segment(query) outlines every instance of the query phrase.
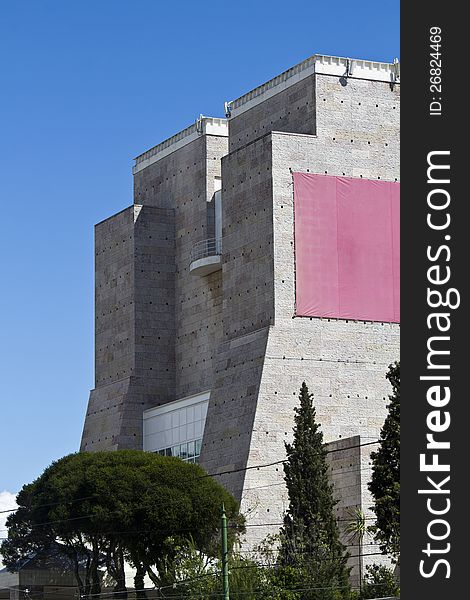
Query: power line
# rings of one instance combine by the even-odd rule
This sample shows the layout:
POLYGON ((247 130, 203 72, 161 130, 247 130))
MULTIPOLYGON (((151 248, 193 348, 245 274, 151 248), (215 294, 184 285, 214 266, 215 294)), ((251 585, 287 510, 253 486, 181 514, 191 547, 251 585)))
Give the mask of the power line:
MULTIPOLYGON (((66 500, 59 502, 38 505, 36 508, 39 508, 51 506, 56 506, 60 505, 64 503, 74 503, 85 500, 95 498, 95 496, 86 496, 88 497, 83 497, 74 499, 66 500)), ((21 506, 17 506, 16 508, 12 509, 4 510, 0 511, 0 514, 17 511, 20 508, 27 508, 29 507, 21 506)))
MULTIPOLYGON (((123 531, 109 530, 101 532, 104 535, 138 535, 146 533, 163 534, 174 534, 172 535, 195 532, 206 532, 211 533, 210 529, 202 528, 184 528, 176 530, 175 529, 159 530, 154 529, 142 530, 131 530, 123 531)), ((241 526, 233 524, 227 527, 231 529, 249 528, 272 527, 280 527, 285 524, 282 522, 272 522, 270 523, 252 523, 241 526)), ((348 522, 353 521, 353 518, 349 519, 336 519, 340 522, 348 522)), ((219 527, 215 527, 212 533, 216 534, 219 530, 219 527)), ((375 517, 365 517, 365 520, 375 520, 375 517)), ((8 537, 0 537, 0 540, 8 539, 8 537)))
MULTIPOLYGON (((336 468, 338 469, 330 469, 331 474, 339 473, 342 475, 355 472, 360 472, 365 471, 372 470, 372 466, 368 466, 364 467, 354 467, 350 469, 336 468)), ((244 493, 250 491, 251 491, 284 485, 286 485, 284 480, 278 483, 268 484, 264 485, 250 488, 245 488, 241 491, 244 493)))
MULTIPOLYGON (((157 591, 163 594, 163 590, 174 589, 178 587, 199 581, 207 577, 220 577, 221 573, 219 569, 217 571, 205 574, 192 579, 175 582, 174 584, 161 587, 147 587, 135 590, 131 589, 127 591, 117 592, 102 592, 94 594, 90 594, 90 596, 111 596, 115 594, 142 591, 157 591)), ((350 586, 315 586, 307 588, 287 588, 279 586, 274 586, 275 591, 316 591, 334 589, 345 589, 350 586)), ((280 566, 276 564, 256 564, 250 565, 234 566, 230 567, 230 572, 241 569, 246 569, 269 568, 273 569, 280 566)), ((231 592, 231 595, 241 595, 265 593, 268 591, 264 589, 258 589, 245 592, 231 592)), ((365 556, 373 556, 383 554, 379 552, 368 553, 353 555, 347 558, 355 558, 365 556)), ((205 595, 206 598, 216 596, 222 596, 222 592, 212 592, 205 595)), ((188 597, 185 595, 176 596, 171 595, 171 599, 184 598, 188 597)), ((345 557, 337 557, 338 560, 345 557)), ((379 586, 382 584, 374 584, 379 586)))
MULTIPOLYGON (((157 533, 161 534, 170 533, 175 533, 173 534, 197 531, 210 531, 206 528, 184 528, 176 530, 175 529, 159 530, 154 529, 146 530, 140 530, 136 531, 132 530, 122 531, 108 530, 101 532, 106 534, 157 533)), ((31 526, 30 529, 35 529, 46 525, 72 521, 92 517, 96 517, 100 518, 100 515, 92 514, 66 519, 41 523, 31 526)), ((249 523, 242 526, 236 524, 228 525, 231 528, 238 529, 242 527, 246 528, 270 526, 280 526, 285 523, 249 523)), ((353 516, 351 519, 336 519, 337 522, 348 522, 353 520, 353 516)), ((365 517, 366 520, 374 520, 376 517, 365 517)), ((109 514, 116 514, 122 511, 115 511, 109 514)), ((6 537, 0 537, 0 539, 9 539, 6 537)), ((216 527, 214 532, 220 528, 216 527)), ((2 531, 8 531, 8 529, 3 529, 2 531)))
MULTIPOLYGON (((224 471, 216 473, 208 473, 200 477, 202 478, 219 476, 234 473, 250 470, 264 468, 271 466, 275 466, 287 462, 287 458, 282 460, 258 465, 254 465, 241 468, 224 471)), ((330 450, 326 450, 324 454, 329 454, 337 452, 347 451, 358 448, 371 445, 378 444, 380 443, 380 440, 375 440, 371 442, 367 442, 343 448, 335 448, 330 450)))
MULTIPOLYGON (((158 530, 154 529, 142 530, 123 530, 119 531, 113 530, 106 530, 99 533, 105 534, 120 534, 124 535, 145 533, 166 534, 175 534, 193 532, 209 532, 213 531, 215 534, 219 529, 219 525, 212 530, 207 528, 189 528, 158 530)), ((285 522, 271 522, 269 523, 250 523, 241 525, 235 524, 229 524, 228 527, 233 529, 267 527, 274 526, 283 526, 285 522)), ((42 523, 30 527, 31 529, 58 522, 77 520, 89 517, 99 517, 99 515, 91 514, 93 515, 86 515, 69 519, 65 519, 61 521, 54 521, 42 523)), ((349 519, 336 519, 337 522, 349 522, 354 520, 354 516, 349 519)), ((375 520, 375 517, 371 516, 372 517, 364 517, 365 520, 375 520)), ((0 537, 0 540, 9 538, 6 537, 0 537)), ((0 530, 4 532, 9 530, 0 530)))
POLYGON ((277 360, 308 361, 317 362, 321 362, 338 363, 355 365, 356 364, 361 364, 381 366, 388 366, 388 363, 384 363, 375 361, 352 360, 320 358, 306 357, 298 357, 276 356, 272 356, 266 355, 265 359, 277 360))
MULTIPOLYGON (((146 587, 138 589, 131 588, 121 591, 114 591, 86 594, 87 597, 104 597, 141 591, 157 591, 162 592, 166 589, 174 589, 179 586, 195 582, 207 577, 215 576, 220 577, 220 569, 191 579, 175 582, 174 584, 161 587, 146 587)), ((270 564, 256 563, 252 565, 247 565, 231 566, 229 571, 248 568, 275 568, 280 566, 276 563, 270 564)), ((304 588, 294 588, 290 589, 275 586, 277 591, 307 591, 327 589, 339 589, 338 586, 304 588)), ((344 555, 336 557, 336 560, 356 558, 366 556, 384 555, 380 552, 372 552, 345 556, 344 555)), ((58 586, 52 584, 53 590, 49 590, 50 593, 58 593, 62 589, 75 589, 79 591, 78 585, 66 585, 58 586)), ((315 553, 296 550, 291 554, 295 555, 312 555, 315 553)), ((256 592, 255 590, 248 592, 233 592, 232 595, 239 595, 256 592)), ((51 554, 46 558, 50 558, 61 554, 58 550, 56 553, 51 554)), ((216 592, 205 596, 206 598, 214 595, 218 596, 222 594, 216 592)), ((0 589, 18 590, 16 588, 6 586, 0 589)), ((186 598, 186 596, 172 596, 170 597, 174 600, 178 598, 186 598)), ((258 590, 260 592, 265 594, 266 590, 258 590)), ((361 544, 364 545, 375 545, 373 544, 361 544)), ((382 584, 373 584, 379 586, 382 584)))
MULTIPOLYGON (((266 468, 270 466, 274 466, 285 463, 286 459, 282 460, 269 463, 249 466, 216 473, 207 473, 202 476, 197 478, 198 479, 209 477, 213 477, 255 469, 266 468)), ((95 498, 95 496, 87 496, 87 497, 65 500, 62 502, 49 503, 36 506, 35 509, 51 506, 57 506, 66 503, 74 503, 85 500, 95 498)), ((326 454, 354 449, 366 446, 380 443, 380 440, 375 440, 373 441, 343 448, 337 448, 325 451, 326 454)), ((18 506, 17 508, 4 510, 0 511, 0 514, 3 514, 16 511, 20 508, 30 508, 23 506, 18 506)), ((85 518, 85 516, 80 518, 85 518)))
MULTIPOLYGON (((202 476, 195 478, 197 479, 201 479, 209 477, 214 477, 234 473, 256 469, 266 468, 270 466, 275 466, 287 462, 287 458, 283 460, 275 461, 275 462, 249 466, 237 469, 234 469, 212 474, 207 473, 202 476)), ((342 448, 335 448, 324 452, 329 454, 363 447, 380 443, 380 440, 376 440, 359 444, 342 448)), ((77 517, 41 523, 31 527, 38 527, 44 525, 75 520, 92 517, 97 515, 91 514, 77 517)), ((82 500, 94 498, 95 496, 82 497, 84 498, 73 499, 69 501, 64 501, 65 503, 70 502, 77 502, 82 500)), ((59 505, 63 502, 57 502, 59 503, 54 503, 39 505, 36 508, 59 505)), ((11 510, 1 512, 13 512, 19 509, 9 509, 11 510)), ((119 513, 121 511, 115 511, 113 514, 119 513)), ((8 531, 8 529, 2 529, 1 531, 8 531)), ((26 507, 17 507, 20 508, 28 508, 26 507)))
MULTIPOLYGON (((136 589, 132 588, 126 590, 103 592, 87 594, 87 597, 100 597, 113 596, 116 594, 123 594, 141 591, 154 591, 163 592, 163 590, 175 589, 180 586, 187 585, 201 580, 208 577, 220 577, 221 572, 218 568, 216 571, 210 572, 187 580, 177 581, 172 584, 160 587, 156 586, 136 589)), ((274 569, 281 566, 275 563, 256 563, 252 565, 230 566, 230 572, 237 570, 245 569, 269 568, 274 569)), ((345 588, 349 586, 321 586, 306 588, 286 588, 275 586, 276 591, 307 591, 345 588)), ((336 561, 345 558, 356 558, 366 556, 384 555, 380 552, 374 552, 372 553, 364 553, 352 555, 345 557, 344 556, 336 557, 336 561)), ((78 590, 78 586, 72 586, 52 586, 57 590, 75 588, 78 590)), ((233 595, 249 594, 257 591, 253 590, 249 592, 232 592, 233 595)), ((218 592, 213 592, 205 596, 208 597, 215 595, 223 595, 218 592)), ((185 598, 188 596, 176 596, 172 595, 171 598, 185 598)), ((301 554, 301 552, 294 552, 291 554, 301 554)), ((266 592, 266 590, 258 590, 260 592, 266 592)), ((3 588, 6 589, 16 589, 14 588, 3 588)), ((382 584, 374 584, 379 586, 382 584)))
MULTIPOLYGON (((166 534, 175 534, 192 532, 211 531, 205 528, 188 528, 160 530, 153 529, 145 530, 125 530, 121 531, 111 530, 106 530, 99 532, 103 534, 121 534, 123 535, 147 533, 166 534)), ((250 523, 241 525, 233 524, 227 526, 233 529, 248 528, 274 526, 281 526, 285 523, 281 522, 279 523, 250 523)), ((46 522, 31 526, 30 529, 36 529, 45 525, 72 521, 92 517, 100 517, 100 515, 90 514, 68 519, 46 522)), ((351 519, 336 519, 337 522, 348 522, 353 520, 353 516, 351 519)), ((365 517, 365 520, 374 520, 376 517, 365 517)), ((4 537, 0 537, 0 540, 8 539, 8 536, 4 537)), ((214 528, 214 533, 219 530, 219 527, 214 528)), ((0 531, 6 532, 9 529, 4 529, 0 531)), ((115 511, 119 513, 120 511, 115 511)))

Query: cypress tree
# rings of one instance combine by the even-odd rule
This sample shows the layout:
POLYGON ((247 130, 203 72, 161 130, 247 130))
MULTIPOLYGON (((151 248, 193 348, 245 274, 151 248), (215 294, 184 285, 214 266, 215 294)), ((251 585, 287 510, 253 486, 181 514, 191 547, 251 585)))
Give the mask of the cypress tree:
POLYGON ((386 376, 392 386, 392 393, 389 397, 388 413, 380 434, 380 444, 378 450, 371 454, 372 464, 372 475, 369 487, 375 502, 373 509, 376 515, 376 523, 374 527, 376 541, 379 543, 382 552, 390 554, 395 562, 399 561, 400 531, 400 363, 396 362, 390 366, 386 376))
POLYGON ((334 512, 335 501, 326 458, 327 453, 323 444, 323 435, 317 422, 313 402, 313 397, 304 381, 299 396, 300 405, 295 410, 295 420, 293 444, 285 444, 287 459, 284 465, 284 471, 289 500, 289 505, 280 534, 280 564, 285 568, 294 568, 299 577, 299 598, 306 599, 336 600, 349 597, 350 593, 349 580, 349 570, 346 566, 347 558, 344 545, 340 542, 339 531, 334 512))

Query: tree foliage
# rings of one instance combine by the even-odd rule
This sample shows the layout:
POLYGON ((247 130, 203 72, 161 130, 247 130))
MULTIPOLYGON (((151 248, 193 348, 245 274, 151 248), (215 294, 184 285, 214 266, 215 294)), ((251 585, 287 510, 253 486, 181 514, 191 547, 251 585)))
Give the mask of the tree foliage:
POLYGON ((323 444, 323 435, 317 422, 312 396, 304 382, 300 390, 299 399, 300 405, 295 410, 295 421, 293 443, 285 445, 287 457, 284 467, 285 477, 289 500, 289 506, 285 516, 280 538, 280 567, 278 577, 295 587, 293 579, 298 578, 297 587, 313 589, 300 594, 300 598, 307 599, 335 600, 348 597, 350 592, 348 576, 350 570, 346 567, 347 557, 345 549, 339 538, 339 532, 334 509, 336 503, 333 493, 333 487, 329 478, 329 470, 326 460, 326 451, 323 444))
POLYGON ((34 482, 24 486, 17 498, 18 510, 7 519, 8 537, 0 547, 5 565, 13 571, 31 554, 50 555, 52 545, 72 562, 81 596, 100 593, 100 569, 106 569, 116 583, 116 591, 125 591, 124 558, 136 568, 135 588, 142 589, 144 576, 148 575, 156 586, 168 585, 176 578, 176 558, 178 551, 192 540, 196 547, 211 557, 217 554, 221 503, 225 503, 227 515, 236 526, 230 529, 230 542, 233 543, 239 529, 243 526, 236 501, 222 486, 206 475, 203 469, 197 465, 184 462, 179 459, 141 451, 124 450, 120 451, 71 454, 55 462, 34 482))
POLYGON ((363 600, 390 597, 400 597, 400 589, 399 584, 392 570, 383 565, 374 564, 367 567, 366 574, 358 600, 363 600))
POLYGON ((372 464, 372 476, 369 485, 374 501, 373 509, 376 516, 376 523, 373 529, 376 540, 379 544, 382 552, 390 554, 395 561, 399 561, 400 531, 400 363, 396 362, 390 366, 386 376, 392 387, 392 393, 389 397, 388 413, 380 434, 380 444, 378 450, 371 454, 372 464))

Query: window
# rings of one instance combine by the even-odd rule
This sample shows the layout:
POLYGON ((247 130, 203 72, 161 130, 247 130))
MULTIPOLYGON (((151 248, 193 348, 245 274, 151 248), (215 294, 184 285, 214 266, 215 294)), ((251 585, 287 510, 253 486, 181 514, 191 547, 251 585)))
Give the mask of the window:
POLYGON ((201 448, 210 392, 207 392, 150 409, 144 412, 143 422, 144 450, 152 452, 157 452, 162 455, 178 457, 189 462, 198 462, 201 448))
POLYGON ((164 456, 171 456, 178 457, 185 461, 193 463, 199 463, 200 452, 202 444, 202 438, 195 440, 168 448, 161 449, 154 451, 164 456))

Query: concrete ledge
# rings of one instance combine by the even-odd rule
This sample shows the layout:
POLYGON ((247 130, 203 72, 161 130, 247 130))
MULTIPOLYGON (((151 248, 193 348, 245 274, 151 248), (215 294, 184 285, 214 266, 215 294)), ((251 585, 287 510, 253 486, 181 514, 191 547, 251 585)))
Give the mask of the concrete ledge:
POLYGON ((222 269, 221 268, 221 255, 212 255, 194 261, 190 263, 190 274, 200 276, 205 276, 222 269))

